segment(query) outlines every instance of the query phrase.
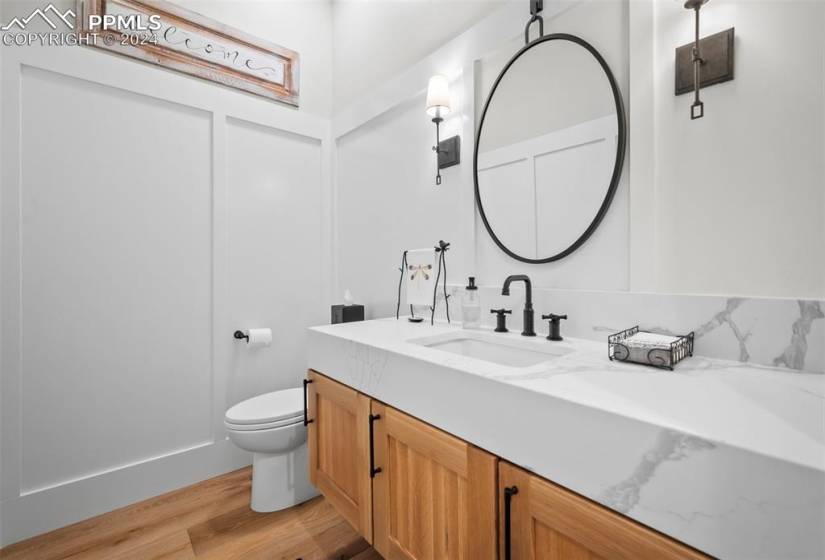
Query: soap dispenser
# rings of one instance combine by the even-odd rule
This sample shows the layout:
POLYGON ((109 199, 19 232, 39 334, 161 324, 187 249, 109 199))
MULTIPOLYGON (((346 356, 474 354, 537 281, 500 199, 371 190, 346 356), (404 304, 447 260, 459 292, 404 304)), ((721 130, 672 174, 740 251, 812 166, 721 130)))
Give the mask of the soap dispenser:
POLYGON ((462 300, 462 326, 466 329, 472 329, 479 328, 481 316, 481 308, 477 285, 475 285, 475 277, 468 277, 468 284, 465 288, 462 300))

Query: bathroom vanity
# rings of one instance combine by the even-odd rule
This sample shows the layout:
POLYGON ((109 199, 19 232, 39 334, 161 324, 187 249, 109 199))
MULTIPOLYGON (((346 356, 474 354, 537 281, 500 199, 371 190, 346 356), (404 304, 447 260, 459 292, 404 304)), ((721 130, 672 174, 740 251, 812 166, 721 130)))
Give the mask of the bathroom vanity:
POLYGON ((309 367, 307 392, 311 480, 334 506, 385 558, 708 558, 819 558, 825 550, 822 533, 825 496, 825 446, 822 435, 824 383, 817 375, 788 375, 775 369, 697 357, 683 362, 673 372, 608 361, 604 344, 581 340, 550 341, 488 331, 467 331, 447 324, 416 324, 390 319, 312 328, 309 332, 309 367))
POLYGON ((707 557, 526 471, 441 430, 310 370, 308 378, 312 387, 309 399, 310 476, 313 482, 344 517, 386 558, 497 558, 497 526, 501 525, 501 558, 510 558, 507 549, 517 558, 567 558, 574 556, 645 558, 703 558, 707 557))
MULTIPOLYGON (((659 294, 546 293, 539 309, 550 311, 549 339, 537 335, 532 282, 525 273, 506 277, 500 295, 508 297, 511 281, 525 282, 521 332, 506 332, 514 309, 496 309, 496 332, 388 319, 310 329, 307 389, 311 480, 385 558, 553 559, 592 558, 653 559, 714 557, 752 560, 825 559, 825 390, 821 330, 811 324, 823 317, 821 301, 753 301, 744 311, 744 298, 724 298, 709 317, 700 317, 709 301, 659 294), (607 334, 637 324, 644 313, 656 332, 684 332, 678 358, 698 352, 669 371, 608 360, 607 334), (568 312, 582 337, 604 332, 601 342, 562 338, 559 322, 568 312), (707 358, 729 343, 737 347, 720 355, 738 362, 707 358), (784 369, 756 364, 785 364, 784 369)), ((607 214, 621 183, 628 138, 622 88, 602 53, 584 38, 562 32, 544 34, 540 2, 532 2, 523 46, 510 57, 491 85, 476 125, 473 152, 474 209, 493 244, 510 260, 497 260, 474 235, 466 243, 491 279, 514 272, 511 260, 532 266, 544 285, 579 285, 578 279, 637 266, 640 278, 663 271, 689 253, 708 222, 702 209, 702 226, 676 230, 692 236, 678 239, 642 224, 635 237, 656 239, 627 265, 624 260, 627 240, 627 194, 610 219, 607 214), (560 261, 591 241, 590 257, 553 270, 537 266, 560 261), (662 258, 665 238, 673 244, 671 257, 662 258), (560 282, 548 274, 577 272, 560 282), (599 242, 590 239, 604 221, 599 242)), ((639 210, 638 224, 649 223, 648 212, 696 197, 691 189, 639 210)), ((715 260, 699 259, 666 274, 717 274, 715 260)), ((675 364, 673 345, 664 366, 675 364)), ((718 243, 713 234, 705 238, 705 247, 718 243)), ((692 211, 693 201, 672 215, 692 211)), ((744 273, 745 293, 754 293, 744 273)), ((434 291, 432 314, 441 292, 434 291)), ((443 301, 448 301, 445 270, 443 301)))

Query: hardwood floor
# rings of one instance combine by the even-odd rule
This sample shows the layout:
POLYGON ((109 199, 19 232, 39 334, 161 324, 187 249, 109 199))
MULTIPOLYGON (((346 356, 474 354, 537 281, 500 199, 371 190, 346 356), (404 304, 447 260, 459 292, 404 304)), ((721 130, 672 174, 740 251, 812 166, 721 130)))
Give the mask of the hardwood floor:
POLYGON ((0 551, 2 560, 95 560, 213 559, 286 560, 381 560, 381 558, 323 498, 319 497, 288 510, 267 514, 256 513, 249 509, 251 469, 246 468, 117 510, 8 546, 0 551))

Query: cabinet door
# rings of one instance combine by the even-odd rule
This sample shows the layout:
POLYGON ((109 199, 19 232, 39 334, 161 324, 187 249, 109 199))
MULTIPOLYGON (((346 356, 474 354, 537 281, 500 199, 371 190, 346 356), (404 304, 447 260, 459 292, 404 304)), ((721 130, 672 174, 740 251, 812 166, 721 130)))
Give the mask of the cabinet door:
POLYGON ((308 376, 308 406, 309 472, 311 481, 335 508, 368 542, 372 542, 372 501, 369 465, 369 425, 370 399, 350 388, 333 381, 310 369, 308 376))
POLYGON ((708 559, 704 555, 675 541, 569 491, 507 463, 500 462, 499 485, 501 532, 501 559, 506 560, 602 560, 661 560, 708 559), (507 488, 510 495, 510 555, 507 550, 507 488))
POLYGON ((450 560, 454 559, 483 560, 496 559, 496 478, 497 458, 462 441, 394 409, 373 401, 372 408, 374 417, 379 416, 374 423, 375 467, 380 470, 373 479, 374 507, 374 546, 386 560, 450 560))

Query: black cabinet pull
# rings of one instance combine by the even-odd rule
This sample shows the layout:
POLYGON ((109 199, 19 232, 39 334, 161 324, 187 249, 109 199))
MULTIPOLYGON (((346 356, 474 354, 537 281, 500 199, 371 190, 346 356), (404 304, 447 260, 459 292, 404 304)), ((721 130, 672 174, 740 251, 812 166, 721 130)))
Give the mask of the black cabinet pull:
POLYGON ((382 472, 381 467, 375 468, 374 449, 374 422, 382 417, 380 414, 369 414, 369 440, 370 449, 369 447, 370 469, 370 478, 374 478, 376 474, 382 472))
POLYGON ((504 560, 511 560, 511 502, 512 496, 518 494, 518 486, 504 487, 504 560))
POLYGON ((303 398, 304 402, 303 421, 304 426, 308 426, 308 424, 313 422, 313 419, 308 419, 308 384, 313 383, 313 381, 308 379, 303 379, 303 398))

